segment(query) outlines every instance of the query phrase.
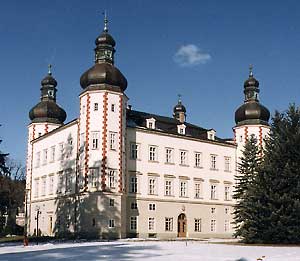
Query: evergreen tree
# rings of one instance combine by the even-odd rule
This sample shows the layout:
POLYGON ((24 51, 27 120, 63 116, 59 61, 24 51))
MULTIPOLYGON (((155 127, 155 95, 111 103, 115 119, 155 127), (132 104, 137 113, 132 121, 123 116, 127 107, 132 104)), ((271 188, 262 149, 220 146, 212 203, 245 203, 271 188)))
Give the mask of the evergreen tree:
POLYGON ((257 145, 257 140, 253 134, 250 138, 245 144, 242 156, 238 165, 238 172, 236 176, 236 185, 234 193, 233 198, 237 200, 234 211, 234 219, 236 227, 236 231, 235 235, 240 236, 244 238, 249 238, 248 234, 252 234, 251 226, 252 218, 251 219, 253 205, 251 200, 253 196, 253 186, 256 174, 257 176, 259 166, 261 162, 259 152, 257 145))
POLYGON ((260 226, 257 234, 252 240, 256 242, 277 243, 300 243, 300 109, 295 107, 295 105, 291 105, 288 111, 284 113, 276 112, 271 127, 270 137, 266 143, 266 149, 264 158, 264 162, 257 178, 255 187, 256 191, 255 200, 259 205, 260 211, 258 214, 263 221, 263 226, 260 226))
MULTIPOLYGON (((295 105, 291 105, 286 113, 282 113, 276 112, 271 125, 270 135, 266 143, 263 160, 259 167, 250 184, 246 189, 247 199, 243 198, 238 201, 237 210, 240 202, 243 202, 243 216, 239 219, 235 219, 242 224, 238 227, 237 234, 243 237, 245 242, 256 243, 300 243, 300 109, 295 107, 295 105)), ((237 217, 239 217, 239 212, 237 211, 237 217)))

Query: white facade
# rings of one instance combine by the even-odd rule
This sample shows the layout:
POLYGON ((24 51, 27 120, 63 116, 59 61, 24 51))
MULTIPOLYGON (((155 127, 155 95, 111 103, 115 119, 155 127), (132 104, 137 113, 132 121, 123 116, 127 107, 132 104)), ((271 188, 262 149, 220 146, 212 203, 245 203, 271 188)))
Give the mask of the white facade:
POLYGON ((174 108, 173 118, 133 111, 127 104, 128 99, 124 92, 127 86, 127 81, 113 65, 114 41, 105 28, 104 32, 96 40, 95 65, 81 77, 83 90, 79 97, 80 103, 80 114, 78 118, 66 124, 62 123, 65 116, 64 111, 55 104, 56 99, 53 93, 57 84, 50 72, 42 82, 42 102, 32 110, 31 116, 32 122, 28 127, 27 170, 26 187, 28 191, 26 208, 28 212, 27 225, 29 234, 56 235, 65 236, 70 233, 88 237, 115 238, 134 237, 153 237, 164 238, 187 237, 191 238, 212 237, 231 237, 234 231, 232 214, 234 203, 232 196, 235 182, 236 166, 246 140, 254 133, 259 139, 259 145, 263 147, 263 139, 269 132, 268 124, 237 125, 234 129, 234 139, 229 141, 218 138, 214 129, 205 129, 185 122, 186 110, 180 100, 174 108), (47 121, 51 115, 51 122, 62 122, 56 125, 47 121), (48 106, 55 109, 49 111, 48 106))

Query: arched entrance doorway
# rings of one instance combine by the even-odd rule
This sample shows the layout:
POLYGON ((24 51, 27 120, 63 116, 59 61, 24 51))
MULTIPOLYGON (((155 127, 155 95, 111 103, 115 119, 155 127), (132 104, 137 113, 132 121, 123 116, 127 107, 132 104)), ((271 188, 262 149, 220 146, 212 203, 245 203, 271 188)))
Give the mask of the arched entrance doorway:
POLYGON ((187 224, 186 215, 182 213, 178 217, 178 237, 186 237, 187 231, 187 224))

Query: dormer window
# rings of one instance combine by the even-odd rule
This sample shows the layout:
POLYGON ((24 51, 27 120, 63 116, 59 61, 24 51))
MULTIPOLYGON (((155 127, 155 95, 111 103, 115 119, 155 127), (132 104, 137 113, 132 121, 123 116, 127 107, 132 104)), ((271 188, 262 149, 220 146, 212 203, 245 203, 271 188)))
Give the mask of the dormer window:
POLYGON ((184 135, 185 135, 185 132, 186 126, 183 124, 179 125, 177 125, 177 130, 179 134, 184 135))
POLYGON ((155 129, 155 121, 157 121, 153 118, 149 118, 151 119, 147 119, 146 122, 147 128, 151 129, 155 129))
POLYGON ((207 138, 210 140, 215 140, 215 137, 216 131, 213 129, 209 130, 207 132, 207 138))

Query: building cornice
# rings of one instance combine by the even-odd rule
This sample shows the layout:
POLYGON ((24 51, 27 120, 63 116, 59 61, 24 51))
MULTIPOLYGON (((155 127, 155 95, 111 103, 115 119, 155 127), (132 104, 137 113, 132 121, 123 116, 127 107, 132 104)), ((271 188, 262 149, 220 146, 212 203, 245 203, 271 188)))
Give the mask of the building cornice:
POLYGON ((150 134, 154 134, 158 135, 171 137, 175 138, 179 138, 181 139, 194 141, 206 143, 210 144, 223 146, 228 147, 235 148, 238 146, 235 144, 228 143, 224 141, 213 140, 209 140, 191 137, 190 136, 186 136, 179 134, 178 135, 176 134, 166 133, 166 132, 155 129, 150 129, 142 127, 139 127, 127 126, 127 128, 135 129, 142 132, 150 134))

